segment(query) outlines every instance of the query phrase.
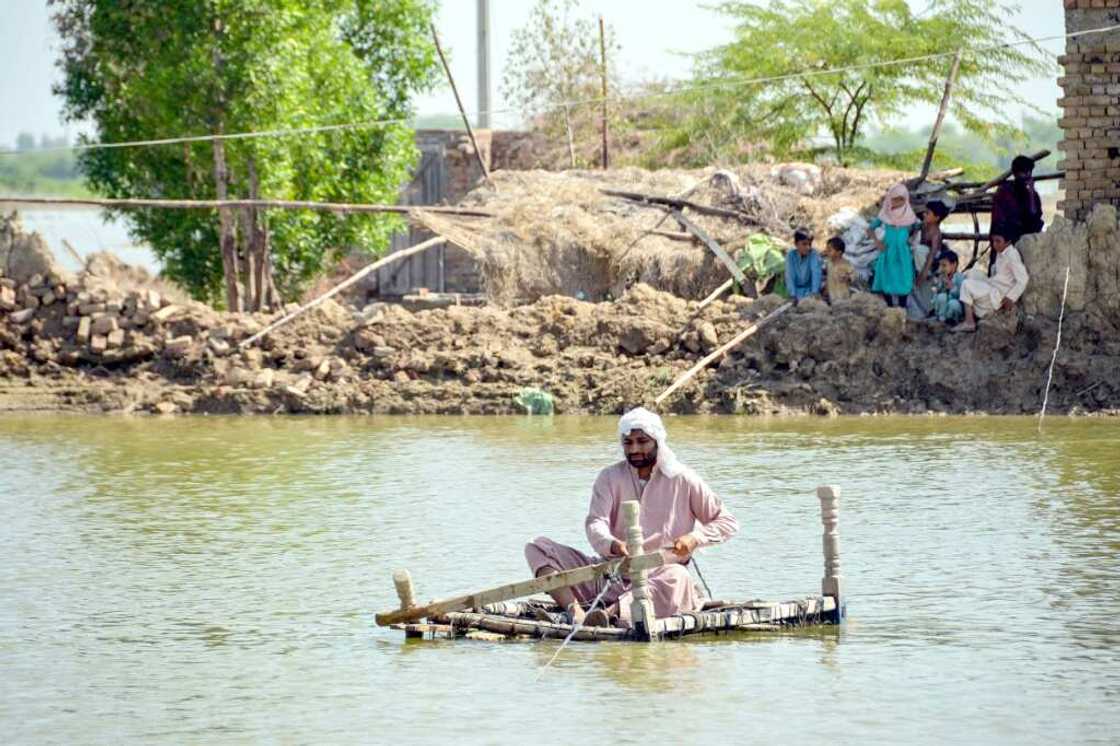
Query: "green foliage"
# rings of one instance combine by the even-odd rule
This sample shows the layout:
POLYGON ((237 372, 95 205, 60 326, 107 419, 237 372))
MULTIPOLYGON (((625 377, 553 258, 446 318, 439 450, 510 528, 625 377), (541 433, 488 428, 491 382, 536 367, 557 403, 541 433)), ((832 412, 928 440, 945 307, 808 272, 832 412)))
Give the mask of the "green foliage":
MULTIPOLYGON (((789 247, 779 240, 762 233, 757 233, 749 236, 745 247, 736 254, 736 262, 747 278, 754 280, 758 288, 764 288, 774 278, 774 283, 769 291, 783 296, 787 295, 784 283, 785 255, 789 247)), ((734 288, 735 293, 742 294, 742 289, 736 281, 734 288)))
MULTIPOLYGON (((575 155, 577 165, 584 166, 597 162, 601 108, 597 100, 602 97, 600 38, 598 22, 594 17, 577 17, 573 15, 578 6, 577 0, 536 0, 525 25, 512 33, 510 49, 501 86, 503 95, 540 129, 556 142, 567 142, 569 126, 576 147, 583 146, 575 155), (563 106, 578 101, 579 105, 563 106)), ((613 28, 608 24, 604 27, 609 91, 617 92, 621 88, 616 65, 619 48, 613 28)), ((616 136, 622 121, 614 111, 608 111, 609 125, 616 136)))
POLYGON ((717 7, 735 24, 735 40, 699 56, 695 81, 705 87, 682 95, 680 107, 690 113, 666 139, 665 148, 690 148, 711 162, 713 152, 754 152, 745 143, 761 143, 780 156, 804 147, 820 134, 827 133, 836 160, 845 164, 870 121, 887 122, 917 103, 939 104, 950 63, 948 58, 879 66, 837 73, 823 71, 937 54, 964 48, 965 52, 949 110, 966 130, 988 139, 1011 136, 1015 131, 1004 115, 1009 103, 1030 105, 1007 89, 1035 75, 1053 74, 1055 66, 1036 45, 991 48, 1028 37, 1006 22, 1016 6, 984 0, 931 0, 925 12, 915 14, 905 0, 774 0, 763 6, 739 0, 728 0, 717 7), (817 72, 810 76, 782 77, 802 72, 817 72), (758 84, 741 82, 760 78, 772 79, 758 84))
POLYGON ((18 136, 16 146, 18 153, 0 154, 0 193, 27 196, 45 195, 75 197, 86 196, 90 193, 83 187, 77 168, 76 157, 72 151, 42 151, 38 150, 66 146, 66 138, 53 139, 43 135, 38 146, 32 134, 24 132, 18 136))
MULTIPOLYGON (((170 0, 158 3, 123 3, 112 0, 51 0, 62 43, 60 66, 65 76, 55 91, 64 98, 67 119, 93 123, 97 141, 112 142, 189 135, 246 132, 410 117, 410 97, 433 81, 434 57, 426 27, 433 11, 427 0, 170 0)), ((393 202, 416 157, 411 130, 404 124, 388 124, 327 132, 225 141, 231 198, 249 196, 249 163, 255 165, 263 198, 348 202, 393 202)), ((82 152, 78 162, 90 188, 111 197, 212 199, 216 196, 213 144, 206 141, 82 152)), ((289 211, 267 212, 277 284, 290 297, 335 258, 354 249, 380 252, 400 222, 392 218, 289 211)), ((218 299, 222 275, 217 215, 211 211, 127 211, 134 238, 150 243, 170 275, 201 298, 218 299)))
MULTIPOLYGON (((1010 167, 1011 160, 1017 155, 1048 149, 1052 154, 1038 163, 1036 174, 1054 171, 1059 158, 1058 146, 1063 136, 1055 118, 1023 117, 1021 131, 991 138, 985 138, 948 123, 942 128, 937 147, 937 168, 965 167, 969 178, 981 179, 990 178, 1010 167)), ((853 151, 852 161, 905 170, 918 170, 924 156, 930 132, 930 127, 911 130, 890 128, 870 132, 853 151)))

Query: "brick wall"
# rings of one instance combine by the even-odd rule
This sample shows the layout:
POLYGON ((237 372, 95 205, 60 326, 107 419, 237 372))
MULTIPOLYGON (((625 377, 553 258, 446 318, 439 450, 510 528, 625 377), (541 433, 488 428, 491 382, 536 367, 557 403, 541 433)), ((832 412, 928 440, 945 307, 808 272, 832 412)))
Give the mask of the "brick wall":
MULTIPOLYGON (((1085 219, 1094 204, 1102 202, 1120 206, 1120 29, 1066 39, 1066 53, 1058 59, 1064 68, 1064 75, 1058 81, 1063 90, 1063 98, 1058 102, 1064 113, 1058 123, 1063 128, 1064 138, 1059 147, 1065 158, 1057 165, 1067 173, 1064 180, 1065 200, 1058 205, 1068 219, 1085 219)), ((1067 33, 1120 24, 1120 0, 1064 0, 1067 33)))

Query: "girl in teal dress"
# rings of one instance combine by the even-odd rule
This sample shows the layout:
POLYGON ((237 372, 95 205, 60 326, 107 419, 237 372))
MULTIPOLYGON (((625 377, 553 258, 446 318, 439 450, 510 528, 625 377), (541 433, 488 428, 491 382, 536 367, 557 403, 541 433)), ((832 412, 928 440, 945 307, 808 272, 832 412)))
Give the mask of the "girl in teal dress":
POLYGON ((910 236, 920 225, 917 217, 910 205, 908 189, 901 182, 888 190, 878 217, 869 222, 868 233, 881 252, 874 265, 873 292, 883 294, 888 305, 905 308, 906 298, 914 288, 915 268, 910 245, 910 236), (879 226, 884 226, 884 236, 881 241, 875 232, 879 226))

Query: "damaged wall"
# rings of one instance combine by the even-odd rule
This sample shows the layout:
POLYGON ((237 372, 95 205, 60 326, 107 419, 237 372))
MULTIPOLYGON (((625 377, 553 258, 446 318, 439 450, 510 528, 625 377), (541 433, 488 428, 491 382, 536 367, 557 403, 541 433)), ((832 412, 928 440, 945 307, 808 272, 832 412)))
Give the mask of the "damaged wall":
MULTIPOLYGON (((1057 59, 1064 68, 1064 76, 1057 80, 1063 89, 1063 98, 1058 102, 1063 111, 1059 124, 1065 134, 1059 146, 1065 157, 1057 165, 1067 173, 1062 185, 1065 190, 1065 200, 1058 205, 1068 219, 1084 220, 1096 202, 1120 206, 1120 28, 1108 32, 1088 34, 1066 40, 1066 53, 1057 59)), ((1066 31, 1070 33, 1120 24, 1120 0, 1065 0, 1066 31)))

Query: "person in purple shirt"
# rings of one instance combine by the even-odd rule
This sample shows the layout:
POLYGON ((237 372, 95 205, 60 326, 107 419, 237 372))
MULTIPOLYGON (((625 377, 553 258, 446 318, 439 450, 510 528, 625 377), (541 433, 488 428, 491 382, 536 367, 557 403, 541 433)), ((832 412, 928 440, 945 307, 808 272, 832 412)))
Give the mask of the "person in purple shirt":
POLYGON ((785 283, 789 296, 796 303, 805 298, 812 297, 820 297, 822 282, 822 264, 820 256, 812 247, 814 236, 807 228, 798 228, 794 234, 794 248, 790 249, 786 256, 785 283))

